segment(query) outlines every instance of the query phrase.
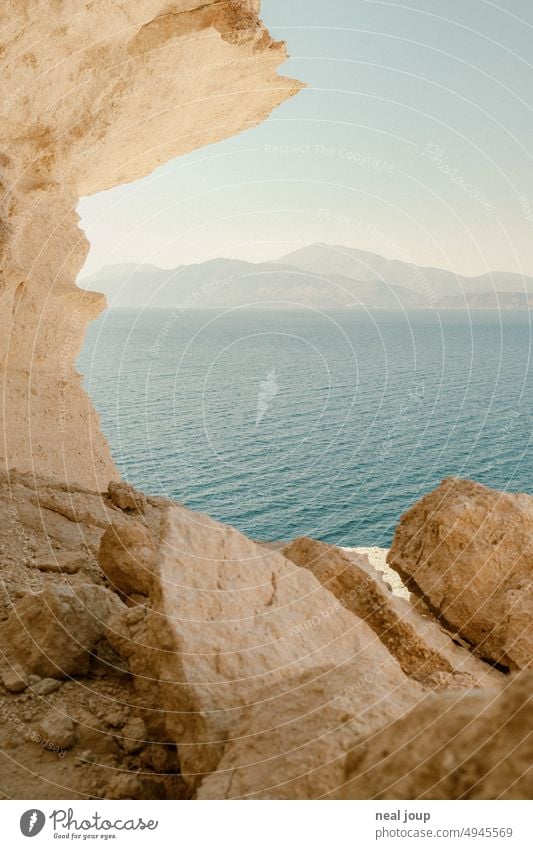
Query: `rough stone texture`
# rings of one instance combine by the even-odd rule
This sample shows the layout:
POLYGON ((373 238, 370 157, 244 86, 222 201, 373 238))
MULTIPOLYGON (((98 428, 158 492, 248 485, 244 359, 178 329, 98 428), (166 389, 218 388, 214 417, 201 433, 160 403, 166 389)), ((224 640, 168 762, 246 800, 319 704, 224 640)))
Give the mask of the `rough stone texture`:
POLYGON ((3 686, 10 692, 21 692, 25 690, 27 686, 27 677, 20 666, 16 665, 4 671, 1 677, 3 686))
MULTIPOLYGON (((102 576, 96 557, 103 532, 112 524, 127 525, 130 521, 139 521, 139 514, 124 512, 115 506, 106 494, 74 489, 65 484, 38 476, 11 471, 7 474, 0 472, 0 622, 7 618, 14 604, 29 591, 37 594, 50 582, 67 583, 73 587, 85 583, 103 583, 102 576), (43 569, 43 564, 55 567, 43 569)), ((161 506, 166 503, 163 499, 150 498, 142 520, 157 533, 161 506)))
POLYGON ((244 710, 227 743, 216 771, 205 778, 197 793, 198 799, 310 799, 339 798, 344 782, 344 769, 346 753, 361 746, 377 731, 408 711, 424 697, 423 687, 405 677, 394 660, 379 642, 368 643, 352 660, 335 667, 315 668, 305 675, 293 679, 291 688, 274 699, 268 692, 259 703, 244 710))
POLYGON ((90 654, 103 634, 108 619, 120 609, 121 603, 118 598, 104 588, 91 585, 70 586, 56 584, 47 587, 37 594, 27 594, 16 606, 7 620, 0 627, 0 640, 8 660, 19 667, 27 674, 33 673, 41 676, 54 678, 87 673, 90 654))
POLYGON ((386 562, 389 549, 373 546, 371 547, 356 547, 358 548, 343 547, 342 550, 349 554, 366 555, 372 567, 381 573, 386 583, 390 587, 393 594, 410 601, 410 594, 398 574, 389 567, 386 562))
POLYGON ((51 572, 70 575, 75 574, 86 564, 86 557, 83 555, 74 555, 70 552, 61 552, 52 550, 47 554, 39 556, 35 558, 35 565, 38 570, 42 572, 51 572))
MULTIPOLYGON (((312 681, 314 669, 319 683, 302 700, 320 691, 323 704, 337 697, 329 688, 323 672, 343 668, 345 674, 336 679, 336 686, 350 689, 351 696, 332 707, 332 715, 345 715, 350 704, 353 717, 360 706, 362 678, 377 679, 374 697, 368 698, 368 684, 364 687, 369 715, 374 711, 383 719, 397 714, 421 694, 419 688, 408 681, 395 660, 365 623, 348 611, 308 571, 299 568, 278 553, 264 548, 232 529, 177 505, 168 506, 161 527, 161 541, 153 561, 156 565, 150 592, 151 610, 133 608, 111 623, 108 638, 116 649, 127 658, 146 707, 153 707, 146 720, 150 729, 177 742, 182 773, 191 786, 217 767, 227 741, 242 722, 267 721, 258 731, 263 732, 283 709, 293 718, 302 705, 298 697, 291 708, 302 675, 312 681), (385 692, 402 690, 406 692, 385 702, 385 692)), ((343 744, 337 740, 333 746, 333 758, 340 759, 343 744)), ((307 773, 305 762, 293 759, 295 768, 307 773)), ((315 727, 303 733, 315 735, 315 727)))
POLYGON ((344 799, 531 799, 533 794, 533 738, 530 731, 533 726, 533 673, 526 671, 514 676, 502 689, 477 691, 466 694, 450 693, 435 694, 395 723, 382 729, 373 739, 371 744, 350 754, 347 760, 344 799))
POLYGON ((22 0, 4 5, 0 12, 2 151, 0 158, 0 353, 4 423, 1 463, 4 467, 37 472, 91 489, 105 490, 110 480, 119 479, 96 415, 74 366, 87 324, 105 308, 104 295, 78 289, 74 282, 86 258, 88 242, 79 228, 76 207, 79 197, 143 177, 169 159, 235 134, 262 121, 272 109, 301 87, 298 82, 277 76, 276 69, 287 55, 283 43, 273 42, 258 18, 259 0, 182 0, 170 4, 164 0, 95 0, 48 1, 39 4, 22 0))
POLYGON ((440 620, 476 647, 477 653, 507 667, 522 668, 533 664, 533 619, 530 614, 533 595, 533 497, 525 494, 502 493, 473 482, 454 478, 445 480, 438 488, 423 498, 403 516, 395 534, 388 560, 390 566, 400 573, 410 590, 420 596, 440 620))
POLYGON ((123 510, 139 512, 145 514, 147 503, 146 495, 127 483, 122 481, 110 481, 108 488, 108 494, 110 499, 113 504, 123 510))
POLYGON ((56 679, 50 678, 44 678, 34 684, 32 688, 34 693, 38 695, 45 696, 50 694, 60 688, 62 683, 61 681, 56 679))
POLYGON ((465 649, 456 645, 435 622, 421 615, 404 599, 395 596, 364 555, 346 552, 334 546, 308 538, 299 538, 284 548, 284 555, 299 566, 309 569, 322 584, 333 593, 342 605, 360 617, 374 630, 378 637, 395 657, 406 674, 429 686, 488 686, 499 678, 489 665, 476 659, 465 649))
POLYGON ((38 725, 37 730, 47 747, 56 747, 63 750, 71 749, 75 743, 74 728, 74 724, 71 718, 56 711, 51 711, 42 719, 38 725))
MULTIPOLYGON (((101 636, 90 655, 87 675, 58 679, 43 678, 15 668, 18 683, 15 690, 9 690, 0 683, 0 795, 17 799, 183 798, 190 794, 179 774, 175 748, 155 738, 153 745, 127 752, 119 742, 130 719, 138 716, 137 697, 123 661, 101 636), (74 745, 64 757, 62 747, 49 748, 45 722, 51 715, 68 718, 74 726, 74 745)), ((106 494, 72 489, 60 483, 11 470, 8 476, 0 473, 0 622, 6 623, 14 608, 25 599, 56 587, 70 587, 76 593, 81 586, 88 594, 91 611, 102 592, 112 594, 105 588, 106 580, 96 561, 100 538, 110 523, 138 522, 140 513, 131 515, 116 508, 106 494), (66 560, 81 557, 84 563, 76 574, 40 570, 41 559, 66 560)), ((0 682, 14 683, 13 666, 7 659, 16 647, 16 641, 0 641, 0 682)), ((164 500, 148 498, 146 512, 142 518, 156 534, 164 500)), ((14 640, 19 641, 20 629, 16 629, 14 640)), ((79 634, 76 620, 74 636, 79 634)))
POLYGON ((155 541, 152 532, 144 525, 137 522, 130 522, 111 525, 103 536, 101 542, 98 557, 101 568, 113 587, 125 594, 136 594, 147 595, 150 589, 155 549, 155 541))
MULTIPOLYGON (((120 510, 107 494, 75 489, 45 479, 13 472, 0 478, 0 678, 9 683, 13 668, 25 689, 0 687, 0 792, 11 798, 188 798, 195 789, 199 798, 338 798, 343 793, 346 752, 352 753, 350 778, 362 780, 358 760, 374 756, 376 738, 386 747, 387 733, 403 717, 414 717, 398 732, 405 735, 419 716, 433 717, 419 751, 417 737, 406 747, 417 764, 427 745, 431 764, 431 785, 442 779, 437 795, 477 791, 454 766, 454 779, 447 781, 449 763, 441 760, 435 740, 466 733, 473 706, 491 704, 492 682, 510 680, 497 671, 489 672, 490 690, 457 689, 457 683, 475 681, 475 670, 487 666, 469 656, 469 678, 438 671, 421 681, 405 674, 411 648, 404 626, 412 621, 412 606, 392 595, 363 559, 341 561, 352 577, 349 590, 365 585, 362 617, 347 608, 306 569, 300 568, 277 551, 255 544, 237 532, 163 499, 148 498, 144 514, 120 510), (145 595, 134 595, 123 604, 94 558, 105 533, 115 546, 118 540, 150 541, 137 547, 148 581, 145 595), (77 640, 88 631, 93 650, 81 653, 82 674, 60 679, 42 678, 43 653, 30 641, 15 613, 29 609, 46 628, 32 631, 39 646, 53 645, 70 664, 77 640), (58 621, 35 599, 64 597, 74 611, 80 595, 86 600, 83 617, 58 621), (76 555, 86 559, 74 575, 38 569, 43 557, 72 558, 76 555), (58 717, 66 717, 63 742, 73 746, 65 757, 52 723, 58 717), (102 600, 106 599, 95 635, 85 617, 98 614, 102 600), (387 623, 396 628, 400 646, 384 639, 387 623), (18 659, 18 650, 30 656, 31 673, 18 659), (459 716, 448 731, 448 704, 459 716)), ((484 760, 478 762, 466 738, 464 746, 471 774, 483 778, 481 794, 525 794, 521 766, 531 756, 520 736, 528 732, 532 717, 522 707, 507 739, 505 710, 494 717, 493 730, 499 728, 494 759, 482 736, 484 760)), ((411 784, 401 762, 394 792, 401 798, 417 795, 420 784, 411 784)), ((430 626, 444 642, 430 648, 440 658, 450 658, 448 638, 431 618, 430 626)), ((336 567, 327 583, 338 594, 339 562, 334 548, 336 567)), ((525 619, 530 601, 525 593, 514 600, 525 619)), ((387 775, 375 779, 384 795, 387 775)), ((321 554, 332 565, 328 546, 321 554)), ((416 625, 416 640, 426 641, 416 625)), ((367 762, 378 771, 378 760, 367 762)))
POLYGON ((131 717, 121 730, 121 747, 128 753, 134 753, 138 752, 144 748, 148 742, 147 737, 147 731, 143 720, 139 717, 131 717))

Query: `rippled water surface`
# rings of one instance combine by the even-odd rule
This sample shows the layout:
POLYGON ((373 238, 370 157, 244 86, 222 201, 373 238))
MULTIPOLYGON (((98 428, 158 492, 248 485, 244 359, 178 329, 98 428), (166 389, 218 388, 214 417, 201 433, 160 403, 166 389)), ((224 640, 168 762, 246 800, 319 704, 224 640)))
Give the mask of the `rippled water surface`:
POLYGON ((530 464, 532 373, 530 361, 531 329, 529 313, 455 312, 368 313, 356 311, 324 314, 311 309, 285 313, 274 308, 261 311, 235 310, 224 314, 204 311, 110 311, 91 326, 78 364, 99 413, 117 465, 125 478, 150 493, 168 495, 235 526, 256 539, 283 540, 304 534, 345 545, 388 545, 401 512, 448 475, 461 475, 501 489, 533 492, 533 471, 530 464))

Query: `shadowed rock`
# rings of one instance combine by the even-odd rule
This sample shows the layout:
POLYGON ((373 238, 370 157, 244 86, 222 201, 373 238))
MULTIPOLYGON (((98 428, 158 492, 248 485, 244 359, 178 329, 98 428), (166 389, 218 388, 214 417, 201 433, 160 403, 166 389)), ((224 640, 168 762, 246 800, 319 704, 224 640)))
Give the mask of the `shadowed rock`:
MULTIPOLYGON (((234 755, 227 751, 227 741, 240 737, 242 727, 251 729, 246 735, 258 735, 258 747, 280 754, 273 726, 280 715, 288 716, 286 746, 292 747, 290 740, 299 720, 307 726, 301 732, 311 745, 318 731, 308 714, 324 711, 335 718, 333 731, 341 716, 355 718, 358 735, 401 713, 419 697, 422 689, 408 679, 370 627, 349 611, 305 569, 300 569, 280 554, 263 548, 233 529, 173 504, 168 507, 162 524, 161 541, 153 558, 155 566, 150 592, 151 610, 132 609, 111 624, 109 638, 117 651, 127 658, 148 711, 147 724, 176 741, 183 774, 192 786, 216 768, 224 752, 229 759, 241 757, 240 747, 234 755)), ((306 775, 309 749, 293 752, 291 782, 298 772, 306 775)), ((344 752, 344 737, 333 734, 329 756, 339 764, 344 752)), ((244 781, 251 793, 265 791, 264 776, 259 774, 244 781)), ((330 778, 322 786, 332 788, 338 778, 330 778)))

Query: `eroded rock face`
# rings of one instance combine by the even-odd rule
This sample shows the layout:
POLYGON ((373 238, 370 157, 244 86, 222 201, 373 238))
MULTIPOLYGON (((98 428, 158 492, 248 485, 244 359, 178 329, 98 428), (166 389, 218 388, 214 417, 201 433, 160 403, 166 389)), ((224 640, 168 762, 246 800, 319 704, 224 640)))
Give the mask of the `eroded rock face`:
POLYGON ((79 228, 76 207, 79 197, 143 177, 163 162, 246 129, 263 120, 273 108, 301 87, 297 82, 277 76, 276 69, 286 56, 284 45, 273 41, 258 19, 259 3, 254 0, 181 0, 170 5, 162 0, 119 0, 113 3, 78 0, 39 4, 23 0, 0 9, 0 49, 3 65, 0 93, 2 152, 0 159, 0 354, 5 438, 0 459, 3 467, 34 471, 90 489, 103 490, 118 476, 94 411, 74 366, 87 324, 105 308, 105 297, 78 289, 74 283, 87 255, 88 243, 79 228))
POLYGON ((447 479, 435 490, 423 498, 403 516, 396 532, 387 563, 403 577, 410 590, 422 597, 434 614, 474 646, 478 654, 506 667, 521 668, 533 665, 533 619, 530 614, 533 595, 533 497, 525 494, 502 493, 467 480, 447 479))
POLYGON ((347 758, 345 799, 530 799, 533 793, 533 777, 531 773, 533 746, 530 730, 533 724, 533 673, 528 671, 517 674, 501 688, 475 691, 470 693, 441 693, 433 695, 396 722, 380 731, 366 748, 352 753, 347 758))
MULTIPOLYGON (((258 750, 281 754, 301 720, 304 725, 299 734, 309 745, 292 754, 291 767, 281 783, 287 786, 280 794, 296 792, 304 799, 309 789, 309 777, 295 790, 297 775, 306 776, 310 752, 320 759, 322 748, 316 742, 317 724, 302 718, 315 711, 330 723, 329 756, 336 765, 324 778, 321 786, 330 790, 338 783, 346 736, 352 733, 347 724, 353 720, 359 734, 398 714, 419 697, 422 690, 406 678, 399 665, 368 625, 352 614, 305 569, 301 569, 275 551, 269 551, 233 529, 177 505, 168 506, 161 527, 161 539, 154 557, 149 611, 140 605, 111 623, 108 639, 127 660, 148 709, 148 726, 176 741, 183 775, 192 786, 217 767, 224 752, 230 763, 248 761, 253 745, 242 754, 238 741, 242 734, 254 736, 258 750), (277 717, 287 715, 287 723, 281 741, 276 730, 277 717), (336 734, 338 724, 344 726, 344 734, 336 734)), ((251 772, 242 770, 242 784, 250 794, 267 793, 268 765, 251 772)))
POLYGON ((342 605, 364 620, 374 631, 398 662, 406 674, 429 686, 463 687, 472 686, 488 686, 498 678, 488 665, 476 659, 465 649, 456 645, 447 634, 432 620, 422 616, 404 599, 393 595, 380 575, 374 570, 365 556, 346 552, 328 544, 307 538, 299 538, 282 550, 286 557, 302 567, 309 569, 328 590, 333 593, 342 605))
MULTIPOLYGON (((31 475, 0 475, 0 569, 3 594, 0 599, 0 749, 9 755, 0 765, 0 791, 13 798, 101 797, 110 798, 184 798, 196 793, 199 798, 340 798, 347 779, 354 794, 394 793, 403 798, 418 795, 526 795, 530 792, 522 766, 532 758, 525 738, 532 722, 526 700, 532 677, 518 678, 520 691, 507 689, 510 678, 490 669, 486 683, 477 673, 489 667, 456 646, 431 618, 427 632, 419 630, 421 615, 402 599, 395 598, 365 561, 310 540, 299 540, 286 550, 304 569, 280 553, 250 541, 236 531, 164 499, 147 498, 145 513, 123 511, 107 494, 78 490, 40 478, 31 490, 31 475), (76 573, 40 569, 45 559, 65 564, 81 553, 84 562, 76 573), (502 691, 511 698, 506 707, 491 714, 502 691), (429 772, 410 771, 427 753, 429 772), (116 592, 109 577, 113 568, 122 574, 116 592), (389 772, 383 773, 380 754, 391 758, 389 772), (137 570, 142 567, 144 586, 140 594, 137 570), (99 549, 105 573, 93 559, 99 549), (452 672, 431 665, 449 662, 452 672), (131 594, 124 591, 127 581, 134 581, 131 594), (459 759, 467 757, 466 773, 459 759), (366 767, 373 780, 365 783, 366 767)), ((523 620, 530 604, 526 595, 514 600, 523 620)))

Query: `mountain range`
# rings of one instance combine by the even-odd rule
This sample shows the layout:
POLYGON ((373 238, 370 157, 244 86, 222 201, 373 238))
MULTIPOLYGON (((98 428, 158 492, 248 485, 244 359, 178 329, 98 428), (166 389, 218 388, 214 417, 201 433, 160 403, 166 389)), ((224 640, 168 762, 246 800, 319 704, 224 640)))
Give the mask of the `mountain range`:
POLYGON ((261 307, 295 308, 302 305, 320 309, 343 308, 388 309, 533 309, 533 278, 510 272, 493 272, 474 277, 465 277, 443 269, 418 266, 412 263, 389 259, 376 254, 351 248, 317 243, 292 252, 275 261, 253 263, 235 259, 219 258, 171 269, 163 269, 153 265, 136 263, 106 266, 79 281, 80 288, 97 290, 106 294, 110 308, 154 308, 167 309, 230 308, 243 305, 261 307))

